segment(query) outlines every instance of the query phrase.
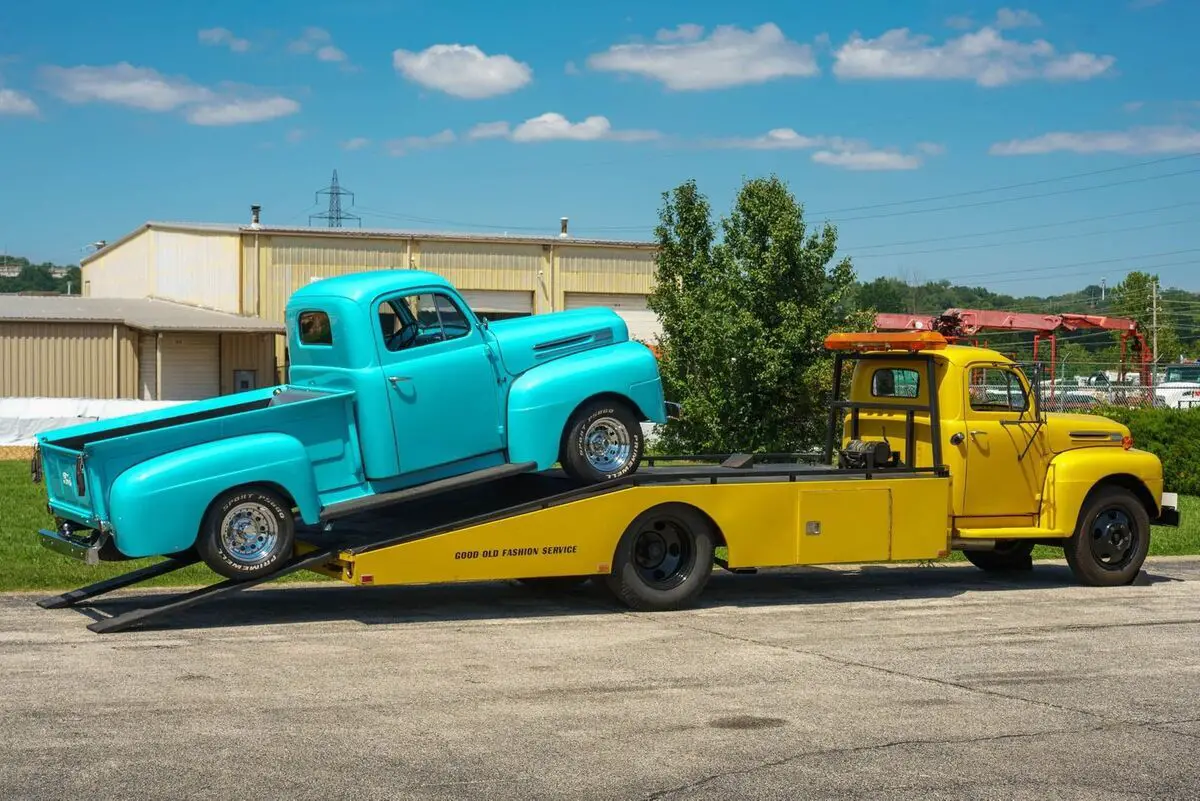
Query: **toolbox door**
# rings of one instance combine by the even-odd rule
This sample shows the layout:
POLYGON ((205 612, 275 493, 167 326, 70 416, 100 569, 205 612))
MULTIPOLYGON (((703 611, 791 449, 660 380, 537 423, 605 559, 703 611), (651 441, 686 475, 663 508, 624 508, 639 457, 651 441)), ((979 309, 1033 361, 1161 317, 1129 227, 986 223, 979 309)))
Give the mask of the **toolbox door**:
POLYGON ((798 505, 799 525, 797 564, 819 564, 884 561, 890 558, 892 530, 891 507, 891 491, 887 488, 868 488, 846 482, 846 487, 837 489, 804 489, 798 505))

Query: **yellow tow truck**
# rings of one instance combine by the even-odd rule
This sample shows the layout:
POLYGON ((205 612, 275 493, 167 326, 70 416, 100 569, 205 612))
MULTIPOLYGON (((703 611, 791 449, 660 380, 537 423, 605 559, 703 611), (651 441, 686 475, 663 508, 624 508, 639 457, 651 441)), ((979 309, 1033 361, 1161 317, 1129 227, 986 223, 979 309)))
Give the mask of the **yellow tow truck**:
MULTIPOLYGON (((597 578, 633 610, 667 610, 695 603, 715 566, 736 572, 783 566, 933 560, 958 550, 984 571, 1028 570, 1036 543, 1061 547, 1073 574, 1084 585, 1118 585, 1133 582, 1146 557, 1152 525, 1179 525, 1178 496, 1164 491, 1162 463, 1154 454, 1135 449, 1128 428, 1104 417, 1043 411, 1038 366, 1030 377, 1018 364, 994 350, 948 343, 940 334, 925 332, 831 334, 825 346, 834 353, 833 395, 824 450, 810 454, 722 454, 714 456, 648 457, 646 467, 625 479, 582 487, 557 470, 473 484, 455 478, 416 488, 387 509, 323 520, 320 526, 298 527, 296 552, 288 566, 260 580, 231 580, 94 622, 93 632, 118 631, 297 570, 310 570, 359 586, 506 580, 559 587, 597 578)), ((195 556, 182 556, 39 602, 46 609, 71 606, 195 562, 195 556)))

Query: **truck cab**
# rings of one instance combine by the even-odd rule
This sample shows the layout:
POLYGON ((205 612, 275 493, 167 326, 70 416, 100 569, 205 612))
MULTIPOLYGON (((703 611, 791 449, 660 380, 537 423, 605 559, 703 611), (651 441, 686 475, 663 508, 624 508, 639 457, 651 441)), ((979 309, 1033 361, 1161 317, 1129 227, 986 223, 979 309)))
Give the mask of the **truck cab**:
POLYGON ((897 464, 938 464, 952 479, 946 520, 952 540, 975 564, 992 567, 1026 560, 1035 543, 1062 546, 1069 562, 1099 579, 1140 565, 1148 547, 1150 523, 1178 524, 1177 495, 1164 492, 1163 467, 1157 455, 1135 448, 1129 428, 1104 416, 1046 411, 1037 390, 1041 383, 1008 357, 988 348, 951 344, 935 332, 834 337, 834 345, 859 350, 850 377, 849 395, 856 408, 843 422, 841 439, 887 442, 897 464))
POLYGON ((322 523, 342 514, 483 481, 560 466, 579 485, 617 480, 637 471, 644 449, 642 422, 667 422, 656 358, 645 345, 631 340, 624 320, 610 309, 590 308, 489 323, 477 317, 454 287, 439 275, 419 270, 385 270, 319 280, 293 293, 284 312, 289 356, 288 381, 282 385, 49 432, 38 437, 34 473, 46 479, 49 506, 58 521, 54 532, 40 532, 45 545, 87 559, 157 556, 195 551, 216 571, 230 578, 251 578, 269 573, 291 557, 296 516, 305 523, 322 523))

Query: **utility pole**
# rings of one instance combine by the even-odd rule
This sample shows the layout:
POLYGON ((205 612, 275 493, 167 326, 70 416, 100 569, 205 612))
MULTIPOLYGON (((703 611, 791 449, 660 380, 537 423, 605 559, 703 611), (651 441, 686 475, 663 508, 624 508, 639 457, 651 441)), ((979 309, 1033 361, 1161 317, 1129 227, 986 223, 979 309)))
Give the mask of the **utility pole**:
POLYGON ((1152 284, 1151 288, 1152 294, 1152 357, 1151 380, 1151 388, 1152 392, 1155 385, 1157 376, 1158 356, 1157 338, 1158 330, 1158 296, 1157 289, 1158 279, 1156 275, 1152 279, 1152 284))
POLYGON ((1101 278, 1101 291, 1102 289, 1101 302, 1103 303, 1105 299, 1106 293, 1106 278, 1101 278))

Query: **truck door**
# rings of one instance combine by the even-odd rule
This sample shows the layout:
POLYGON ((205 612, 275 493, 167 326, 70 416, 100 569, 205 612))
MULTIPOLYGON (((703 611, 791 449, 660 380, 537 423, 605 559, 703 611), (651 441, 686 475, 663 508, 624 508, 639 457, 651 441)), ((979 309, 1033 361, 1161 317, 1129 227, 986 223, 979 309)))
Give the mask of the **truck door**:
POLYGON ((965 518, 1005 518, 1009 519, 963 522, 968 526, 1035 526, 1047 461, 1047 446, 1043 431, 1037 426, 1029 388, 1020 372, 1007 365, 973 365, 964 372, 966 437, 965 450, 966 483, 962 512, 965 518))
POLYGON ((386 298, 377 305, 382 375, 389 401, 401 474, 407 473, 501 450, 503 446, 497 397, 498 384, 490 350, 478 328, 449 295, 436 289, 386 298))

